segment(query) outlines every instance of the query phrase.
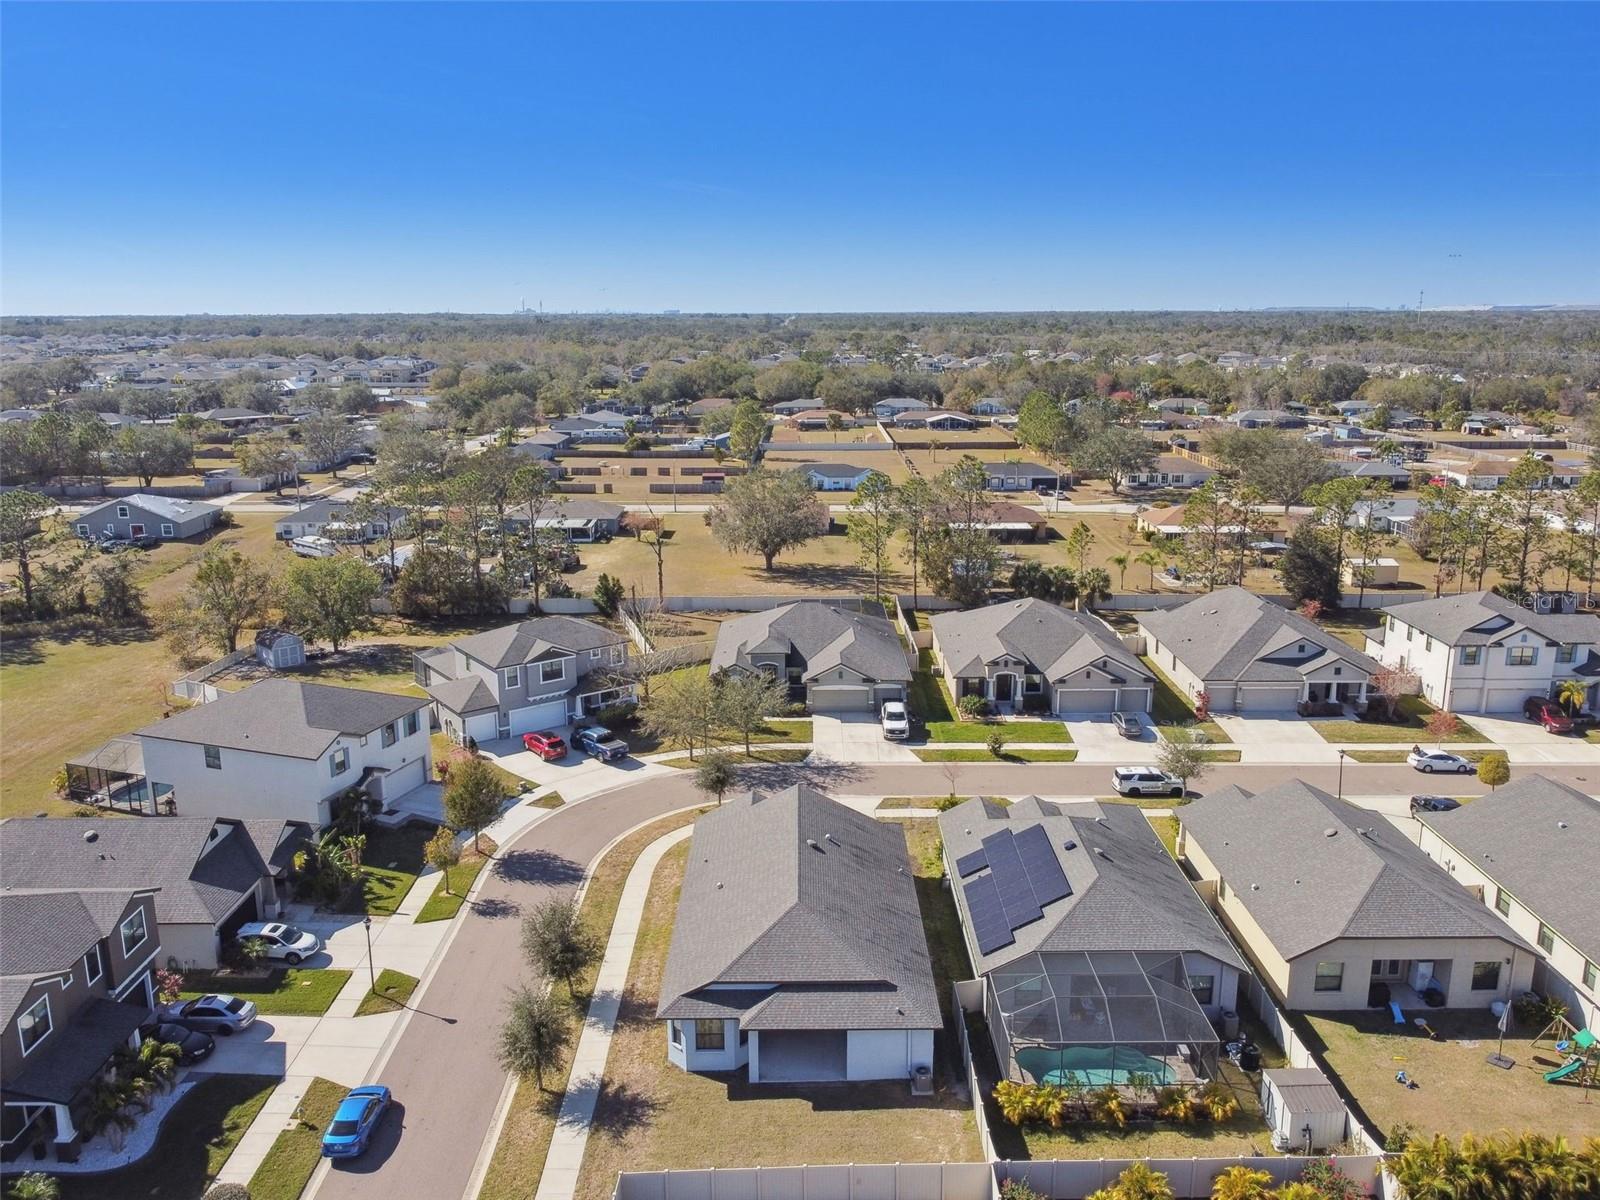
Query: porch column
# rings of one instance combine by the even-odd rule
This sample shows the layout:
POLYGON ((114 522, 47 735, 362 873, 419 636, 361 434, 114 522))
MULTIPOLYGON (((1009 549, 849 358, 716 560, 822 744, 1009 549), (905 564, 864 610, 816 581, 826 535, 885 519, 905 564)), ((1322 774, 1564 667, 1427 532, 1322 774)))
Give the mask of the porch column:
POLYGON ((66 1142, 74 1140, 77 1136, 77 1132, 71 1118, 69 1106, 65 1104, 53 1104, 57 1132, 56 1137, 57 1142, 66 1142))

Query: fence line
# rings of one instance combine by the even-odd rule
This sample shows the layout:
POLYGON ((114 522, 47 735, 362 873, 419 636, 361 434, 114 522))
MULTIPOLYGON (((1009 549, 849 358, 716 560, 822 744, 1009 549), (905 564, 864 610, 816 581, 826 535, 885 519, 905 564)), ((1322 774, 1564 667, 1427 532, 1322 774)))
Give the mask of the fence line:
POLYGON ((254 657, 254 648, 253 646, 238 649, 172 681, 170 688, 173 695, 181 699, 208 702, 216 700, 218 696, 218 689, 208 681, 216 675, 241 662, 254 657))

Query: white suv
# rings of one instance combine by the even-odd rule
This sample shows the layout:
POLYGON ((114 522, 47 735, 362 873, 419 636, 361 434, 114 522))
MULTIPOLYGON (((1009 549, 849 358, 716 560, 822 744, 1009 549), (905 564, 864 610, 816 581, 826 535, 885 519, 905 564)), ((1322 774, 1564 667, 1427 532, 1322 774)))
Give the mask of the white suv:
POLYGON ((1184 785, 1182 780, 1153 766, 1116 767, 1113 772, 1114 788, 1120 794, 1126 796, 1162 795, 1180 797, 1184 794, 1184 785))
POLYGON ((253 939, 263 943, 266 948, 266 958, 280 959, 294 966, 322 950, 322 943, 316 935, 280 922, 246 923, 238 929, 236 936, 240 941, 253 939))
POLYGON ((881 724, 884 738, 892 740, 903 740, 908 738, 910 729, 909 717, 905 704, 899 701, 888 701, 883 704, 881 711, 881 724))

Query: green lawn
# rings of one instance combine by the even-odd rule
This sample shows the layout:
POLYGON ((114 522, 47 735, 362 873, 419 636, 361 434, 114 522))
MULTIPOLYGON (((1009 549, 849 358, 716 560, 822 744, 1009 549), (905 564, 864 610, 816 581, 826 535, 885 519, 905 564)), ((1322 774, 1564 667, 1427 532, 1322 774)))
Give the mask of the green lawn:
POLYGON ((371 987, 356 1010, 356 1016, 372 1015, 392 1011, 404 1007, 420 982, 418 978, 390 969, 385 969, 378 973, 375 989, 371 987))
MULTIPOLYGON (((913 809, 932 809, 954 807, 948 795, 915 797, 897 796, 883 798, 877 806, 878 810, 913 809)), ((986 797, 991 803, 1008 807, 1012 802, 1004 797, 992 797, 986 797)), ((956 797, 957 804, 973 797, 956 797)))
POLYGON ((920 760, 926 762, 970 762, 1009 763, 1070 762, 1075 760, 1078 752, 1074 749, 1026 749, 1004 750, 999 757, 992 756, 987 749, 972 748, 968 749, 917 749, 913 751, 920 760))
MULTIPOLYGON (((749 753, 720 749, 733 765, 745 765, 783 763, 792 764, 804 761, 810 752, 804 748, 780 747, 771 749, 754 749, 749 753)), ((660 765, 683 769, 694 769, 704 757, 704 751, 700 751, 692 760, 687 754, 658 761, 660 765)))
POLYGON ((298 1124, 281 1132, 251 1179, 248 1188, 252 1200, 298 1200, 320 1159, 321 1136, 348 1088, 320 1077, 312 1081, 295 1114, 298 1124))
POLYGON ((1203 752, 1203 756, 1206 761, 1224 763, 1237 763, 1241 761, 1241 750, 1218 749, 1203 752))
POLYGON ((1058 721, 1028 720, 1005 722, 974 722, 960 720, 947 687, 931 668, 929 651, 919 653, 920 668, 913 676, 910 695, 912 708, 925 719, 929 741, 959 743, 983 743, 996 728, 1002 730, 1011 741, 1070 743, 1071 737, 1064 724, 1058 721))
POLYGON ((1171 816, 1157 816, 1147 818, 1169 854, 1175 859, 1177 858, 1177 840, 1179 829, 1179 819, 1171 816))
POLYGON ((1151 716, 1159 733, 1166 734, 1177 728, 1185 728, 1204 734, 1213 743, 1226 744, 1232 741, 1214 720, 1197 721, 1193 708, 1185 696, 1148 655, 1140 659, 1156 678, 1151 716))
POLYGON ((398 909, 423 867, 423 848, 436 831, 434 826, 413 822, 394 829, 375 827, 369 829, 365 856, 364 911, 370 914, 394 914, 398 909))
MULTIPOLYGON (((1346 751, 1347 755, 1351 760, 1362 763, 1377 764, 1402 763, 1406 761, 1408 751, 1399 749, 1371 750, 1357 750, 1346 751)), ((1461 750, 1452 752, 1474 763, 1481 761, 1484 756, 1491 752, 1484 750, 1461 750)))
POLYGON ((154 1147, 141 1161, 117 1171, 93 1176, 57 1176, 62 1200, 199 1200, 279 1081, 275 1076, 214 1075, 201 1077, 195 1087, 179 1100, 162 1125, 154 1147))
POLYGON ((260 990, 244 988, 230 982, 226 976, 214 976, 203 973, 192 973, 185 976, 186 990, 180 993, 180 999, 190 999, 216 991, 254 1002, 261 1016, 319 1016, 326 1012, 353 972, 343 969, 286 968, 274 973, 274 983, 260 990))
POLYGON ((1459 726, 1455 733, 1442 739, 1434 739, 1424 728, 1426 720, 1436 709, 1419 695, 1400 698, 1396 710, 1398 721, 1390 723, 1314 719, 1309 722, 1324 740, 1331 743, 1358 743, 1419 741, 1468 742, 1482 742, 1487 740, 1482 733, 1465 721, 1458 718, 1459 726))
POLYGON ((529 802, 535 807, 549 809, 555 809, 563 806, 565 802, 559 792, 552 791, 529 802))
POLYGON ((433 893, 418 912, 413 922, 417 924, 452 919, 460 909, 477 876, 490 859, 486 856, 465 857, 448 872, 450 891, 445 891, 445 880, 441 878, 433 893))

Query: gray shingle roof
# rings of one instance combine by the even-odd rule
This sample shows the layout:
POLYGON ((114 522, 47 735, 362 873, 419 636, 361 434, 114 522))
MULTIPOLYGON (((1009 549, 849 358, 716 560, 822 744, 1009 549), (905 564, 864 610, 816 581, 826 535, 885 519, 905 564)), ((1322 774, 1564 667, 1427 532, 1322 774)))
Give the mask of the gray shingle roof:
POLYGON ((696 822, 662 984, 658 1017, 681 1018, 708 1015, 705 1005, 743 1009, 745 1029, 933 1029, 942 1023, 902 830, 850 809, 802 785, 766 797, 753 793, 731 798, 696 822), (735 993, 707 990, 711 984, 753 985, 735 993), (777 985, 759 998, 747 994, 756 985, 777 985))
POLYGON ((1451 812, 1420 814, 1424 823, 1593 962, 1600 962, 1600 874, 1595 865, 1600 849, 1600 801, 1565 784, 1531 774, 1451 812))
POLYGON ((1098 619, 1036 599, 1023 599, 972 610, 936 614, 931 623, 945 662, 957 677, 983 674, 985 665, 1005 655, 1019 657, 1054 683, 1077 670, 1104 663, 1110 672, 1130 682, 1154 682, 1150 671, 1098 619))
MULTIPOLYGON (((349 522, 354 518, 354 506, 351 502, 328 499, 321 499, 279 519, 275 524, 349 522)), ((392 525, 400 523, 406 516, 405 510, 395 507, 386 507, 373 511, 370 519, 385 520, 392 525)))
MULTIPOLYGON (((40 888, 9 881, 0 893, 0 975, 15 976, 37 975, 70 968, 100 939, 110 935, 135 894, 151 886, 65 889, 59 884, 40 888)), ((17 864, 7 861, 8 875, 17 864)), ((37 824, 55 823, 38 820, 37 824)))
POLYGON ((1600 639, 1600 618, 1590 614, 1537 614, 1490 591, 1478 591, 1388 607, 1385 611, 1398 621, 1454 646, 1492 644, 1522 626, 1550 640, 1569 643, 1593 643, 1600 639))
POLYGON ((624 636, 594 622, 563 616, 552 616, 531 619, 455 640, 449 645, 491 668, 499 669, 532 661, 555 649, 571 653, 623 643, 624 636))
POLYGON ((49 1047, 30 1059, 14 1081, 9 1081, 7 1089, 12 1098, 25 1097, 56 1103, 69 1103, 98 1074, 114 1051, 125 1044, 138 1027, 150 1018, 151 1011, 142 1005, 95 998, 82 1006, 49 1047))
POLYGON ((805 463, 795 468, 796 471, 828 478, 856 478, 872 471, 873 467, 834 463, 805 463))
POLYGON ((1525 949, 1532 949, 1382 816, 1354 806, 1298 779, 1254 794, 1237 787, 1224 788, 1178 810, 1183 828, 1220 872, 1233 893, 1285 959, 1293 959, 1339 938, 1495 937, 1525 949))
POLYGON ((779 650, 786 646, 804 662, 804 677, 811 680, 840 665, 874 681, 909 682, 912 673, 897 633, 887 619, 862 614, 821 602, 803 601, 729 620, 720 626, 710 663, 712 672, 737 665, 748 666, 752 648, 765 646, 779 650))
POLYGON ((451 712, 462 715, 497 709, 498 703, 494 693, 476 673, 463 678, 444 680, 428 684, 424 689, 430 697, 436 700, 451 712))
POLYGON ((1242 681, 1263 682, 1297 680, 1332 661, 1339 661, 1364 676, 1380 670, 1380 664, 1305 617, 1239 587, 1228 587, 1203 595, 1175 609, 1144 613, 1139 623, 1196 676, 1205 681, 1242 681), (1308 648, 1304 655, 1297 650, 1303 642, 1308 648))
POLYGON ((319 758, 341 733, 354 736, 367 734, 428 704, 426 698, 307 683, 286 679, 267 679, 239 692, 222 694, 217 700, 191 708, 137 731, 141 736, 307 759, 319 758))
POLYGON ((1081 802, 1058 804, 1027 797, 1008 808, 975 798, 940 815, 938 822, 948 863, 980 848, 983 838, 1006 828, 1017 834, 1036 824, 1046 829, 1073 894, 1044 907, 1044 917, 1014 930, 1015 941, 988 956, 978 955, 959 881, 954 882, 960 914, 977 973, 984 974, 1035 951, 1122 951, 1199 952, 1244 970, 1236 950, 1159 840, 1140 809, 1130 806, 1081 802))
POLYGON ((75 520, 84 522, 121 505, 136 507, 174 522, 186 520, 207 513, 216 513, 221 511, 219 506, 196 501, 142 493, 138 493, 113 499, 84 511, 75 520))

